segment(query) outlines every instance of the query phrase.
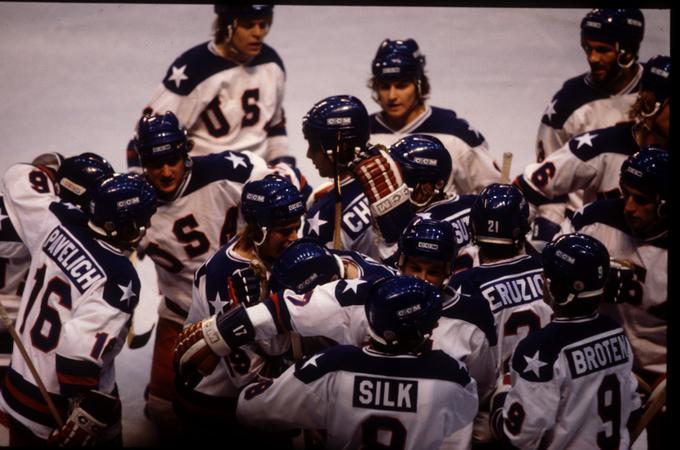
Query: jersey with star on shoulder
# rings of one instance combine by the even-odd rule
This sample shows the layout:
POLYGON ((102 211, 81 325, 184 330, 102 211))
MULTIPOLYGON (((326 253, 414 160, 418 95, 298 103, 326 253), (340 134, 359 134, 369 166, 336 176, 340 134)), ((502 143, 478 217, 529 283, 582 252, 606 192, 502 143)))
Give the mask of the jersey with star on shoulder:
POLYGON ((637 63, 637 73, 630 83, 617 92, 612 94, 599 91, 589 80, 589 73, 582 74, 566 81, 561 88, 553 97, 543 113, 537 134, 536 145, 536 162, 541 162, 548 156, 557 150, 573 137, 591 130, 612 126, 629 120, 628 111, 635 102, 640 86, 640 82, 643 70, 643 66, 637 63))
POLYGON ((507 373, 507 364, 517 342, 526 336, 529 332, 542 328, 550 322, 553 310, 544 300, 543 291, 542 264, 540 256, 520 255, 505 260, 482 264, 457 274, 450 280, 449 287, 460 295, 475 296, 485 299, 488 303, 494 316, 498 341, 496 349, 500 373, 507 373))
POLYGON ((635 277, 624 290, 625 302, 618 304, 601 304, 600 311, 612 317, 622 325, 634 350, 634 367, 658 374, 665 374, 667 367, 667 330, 668 306, 668 236, 664 235, 656 239, 646 241, 634 237, 623 216, 624 200, 622 198, 599 201, 586 206, 574 215, 566 231, 571 232, 576 231, 590 235, 601 241, 607 248, 611 258, 631 265, 634 269, 635 277))
POLYGON ((609 318, 595 314, 581 319, 556 319, 542 329, 531 333, 517 345, 512 357, 511 368, 512 386, 506 398, 503 409, 503 433, 515 447, 525 449, 573 449, 628 448, 630 443, 626 425, 631 411, 640 407, 640 400, 636 392, 637 382, 632 372, 633 354, 630 344, 620 326, 609 318))
POLYGON ((628 122, 610 127, 590 131, 572 138, 561 148, 553 153, 542 162, 529 164, 518 180, 528 202, 538 208, 536 213, 537 217, 544 217, 558 224, 565 219, 565 203, 567 194, 583 189, 583 204, 603 198, 621 197, 619 186, 619 174, 621 166, 626 159, 641 149, 634 137, 634 122, 628 122))
POLYGON ((239 214, 241 193, 246 182, 261 178, 276 171, 269 167, 263 159, 249 152, 225 152, 192 158, 193 165, 172 200, 167 202, 159 201, 156 213, 151 217, 151 226, 137 248, 154 261, 158 278, 158 286, 164 298, 159 307, 160 316, 180 323, 184 322, 191 304, 193 276, 198 267, 230 237, 235 234, 242 219, 239 214))
POLYGON ((486 185, 500 181, 500 170, 489 150, 487 142, 482 134, 452 110, 427 105, 423 114, 400 130, 395 130, 389 127, 382 117, 382 113, 373 113, 370 117, 370 143, 375 144, 382 144, 388 147, 407 135, 412 134, 426 134, 438 138, 450 153, 452 161, 452 171, 444 189, 447 192, 463 194, 479 193, 486 185))
MULTIPOLYGON (((26 242, 32 256, 29 274, 19 310, 16 329, 46 388, 64 418, 69 398, 93 389, 108 393, 115 392, 115 374, 114 359, 124 345, 133 311, 139 300, 140 282, 136 271, 127 256, 108 244, 94 238, 83 212, 72 205, 54 202, 49 207, 49 212, 40 224, 32 223, 37 239, 26 242)), ((46 439, 56 425, 22 355, 15 348, 0 402, 0 406, 39 437, 46 439)))
POLYGON ((441 351, 432 351, 419 355, 390 355, 378 352, 369 347, 336 346, 292 366, 278 378, 247 386, 238 398, 237 417, 242 424, 263 429, 289 429, 301 427, 311 429, 324 429, 326 433, 325 447, 331 449, 384 448, 421 449, 439 449, 444 439, 471 422, 478 407, 474 382, 459 363, 441 351))
MULTIPOLYGON (((250 268, 250 261, 237 253, 234 249, 240 237, 236 236, 223 246, 201 265, 195 274, 193 286, 193 300, 188 315, 185 326, 223 312, 235 304, 229 293, 228 279, 236 270, 250 268)), ((213 372, 201 380, 194 390, 213 397, 236 397, 241 387, 254 380, 265 366, 266 360, 263 353, 277 355, 286 352, 291 345, 285 335, 268 341, 245 345, 233 350, 227 357, 222 358, 213 372)))
MULTIPOLYGON (((369 207, 368 199, 364 193, 361 183, 353 177, 348 177, 341 181, 341 205, 342 211, 340 225, 341 229, 340 233, 342 249, 357 251, 380 260, 376 247, 376 239, 375 232, 372 226, 372 217, 369 207)), ((335 210, 336 196, 332 181, 323 184, 314 190, 310 196, 307 205, 307 211, 303 229, 303 235, 317 240, 329 248, 333 248, 334 244, 335 210)))
MULTIPOLYGON (((40 223, 50 203, 58 200, 53 182, 49 174, 38 167, 28 163, 19 163, 10 167, 3 176, 0 186, 0 299, 7 310, 10 317, 15 320, 19 305, 19 301, 30 263, 30 253, 22 241, 27 238, 32 239, 32 231, 36 229, 34 223, 40 223), (21 221, 16 217, 17 211, 24 216, 25 220, 21 221)), ((4 330, 4 324, 0 323, 0 330, 4 330)))
POLYGON ((227 60, 218 54, 213 42, 205 42, 186 51, 175 60, 169 68, 162 83, 155 91, 144 112, 162 113, 166 111, 174 112, 194 143, 192 155, 200 156, 229 149, 236 151, 248 150, 268 160, 285 155, 288 151, 283 102, 285 83, 285 72, 282 60, 276 51, 264 43, 261 52, 249 62, 243 65, 227 60))

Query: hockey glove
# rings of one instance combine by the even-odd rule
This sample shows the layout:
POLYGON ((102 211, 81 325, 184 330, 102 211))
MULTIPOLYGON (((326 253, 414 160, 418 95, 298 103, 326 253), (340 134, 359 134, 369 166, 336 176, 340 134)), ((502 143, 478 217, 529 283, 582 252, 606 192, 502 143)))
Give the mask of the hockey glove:
POLYGON ((497 383, 496 388, 490 400, 490 407, 489 424, 492 435, 496 440, 501 441, 503 436, 503 409, 506 397, 511 387, 510 374, 506 373, 500 377, 497 383))
POLYGON ((228 289, 229 295, 234 304, 242 303, 248 306, 255 304, 259 301, 261 293, 260 285, 260 278, 256 272, 251 267, 236 270, 231 276, 227 278, 228 289))
POLYGON ((634 268, 631 263, 627 261, 623 261, 612 258, 610 261, 610 267, 604 289, 604 296, 603 301, 607 303, 623 303, 640 304, 641 300, 642 289, 636 279, 634 268))
POLYGON ((384 238, 387 243, 396 242, 404 229, 413 216, 413 212, 410 202, 410 192, 402 177, 401 169, 386 151, 371 147, 367 153, 363 153, 350 165, 350 169, 361 184, 370 204, 369 208, 384 238))
POLYGON ((48 446, 71 447, 93 446, 101 443, 101 438, 104 431, 120 422, 121 418, 121 404, 118 398, 99 391, 91 390, 82 398, 73 402, 71 413, 63 426, 53 431, 48 440, 48 446))
POLYGON ((227 312, 193 324, 182 331, 178 337, 173 354, 173 363, 177 377, 182 382, 192 388, 196 386, 202 378, 212 373, 219 362, 220 357, 226 356, 231 353, 231 350, 245 344, 255 342, 255 332, 244 305, 237 305, 227 312))

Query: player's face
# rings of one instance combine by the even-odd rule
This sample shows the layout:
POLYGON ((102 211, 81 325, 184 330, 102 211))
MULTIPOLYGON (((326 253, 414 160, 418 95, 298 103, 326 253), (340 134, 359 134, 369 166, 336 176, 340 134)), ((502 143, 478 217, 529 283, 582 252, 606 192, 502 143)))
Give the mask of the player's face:
POLYGON ((308 141, 308 148, 306 156, 310 159, 321 177, 330 178, 334 177, 334 171, 333 164, 327 156, 320 142, 311 140, 313 141, 308 141))
POLYGON ((635 235, 642 237, 651 237, 661 232, 666 225, 659 217, 657 212, 658 208, 658 204, 657 199, 622 183, 621 187, 625 203, 624 206, 624 216, 627 223, 635 235))
POLYGON ((430 201, 433 197, 435 193, 435 183, 431 182, 419 182, 416 186, 411 193, 411 200, 415 203, 421 205, 425 203, 430 201))
POLYGON ((261 258, 267 262, 273 261, 279 258, 282 252, 294 241, 298 238, 298 231, 301 225, 301 219, 298 219, 284 224, 272 226, 267 232, 267 235, 265 240, 259 248, 259 254, 261 258))
POLYGON ((238 19, 231 41, 231 45, 248 60, 256 56, 260 53, 265 38, 271 26, 271 18, 259 18, 255 19, 238 19))
POLYGON ((144 170, 148 181, 155 189, 159 197, 164 198, 172 196, 178 188, 183 179, 186 169, 183 155, 177 155, 176 157, 163 160, 158 163, 144 165, 144 170))
POLYGON ((445 280, 451 273, 445 269, 448 267, 446 263, 419 256, 409 256, 405 258, 404 263, 400 269, 401 273, 405 275, 414 276, 428 282, 433 285, 441 289, 443 286, 445 280))
POLYGON ((584 38, 580 43, 586 55, 589 66, 590 66, 592 79, 599 84, 606 84, 610 82, 615 78, 619 71, 619 67, 617 63, 617 51, 615 45, 607 42, 584 38))
POLYGON ((402 80, 380 80, 377 84, 377 93, 378 101, 384 114, 388 120, 397 123, 401 126, 404 126, 412 121, 420 113, 422 108, 419 108, 422 104, 419 97, 415 80, 404 79, 402 80))

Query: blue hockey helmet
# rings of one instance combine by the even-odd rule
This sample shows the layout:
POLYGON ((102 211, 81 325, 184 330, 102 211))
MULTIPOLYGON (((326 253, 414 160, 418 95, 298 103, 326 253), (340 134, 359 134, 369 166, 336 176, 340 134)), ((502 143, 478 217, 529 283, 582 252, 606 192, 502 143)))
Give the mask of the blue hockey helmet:
POLYGON ((629 186, 653 198, 658 198, 658 210, 659 216, 666 216, 668 212, 666 203, 668 199, 670 191, 669 172, 670 174, 669 159, 669 153, 664 149, 652 147, 647 147, 628 157, 621 166, 619 184, 629 186))
POLYGON ((406 184, 413 189, 418 183, 425 182, 437 183, 441 181, 446 185, 452 170, 452 161, 451 156, 440 140, 433 136, 422 134, 411 134, 400 139, 389 148, 389 152, 392 157, 400 166, 406 184))
POLYGON ((135 148, 139 154, 142 166, 146 166, 160 164, 165 161, 173 160, 178 160, 180 157, 186 159, 191 146, 188 139, 186 130, 180 125, 179 121, 173 112, 168 111, 161 115, 145 115, 140 118, 137 127, 137 132, 134 141, 135 148))
POLYGON ((470 225, 473 239, 475 243, 482 243, 520 246, 524 241, 524 236, 529 230, 529 207, 521 191, 516 187, 510 184, 493 183, 485 187, 476 198, 470 210, 470 225))
POLYGON ((279 175, 271 174, 261 179, 248 182, 244 186, 241 197, 241 212, 246 222, 253 224, 261 228, 267 228, 280 223, 290 222, 299 218, 304 214, 306 210, 303 197, 299 190, 287 179, 279 175))
MULTIPOLYGON (((651 58, 645 63, 641 83, 641 90, 648 90, 654 93, 659 109, 663 102, 670 98, 671 94, 671 81, 670 77, 671 71, 671 56, 666 56, 658 55, 651 58)), ((656 108, 654 112, 658 110, 656 108)), ((653 115, 654 113, 648 114, 653 115)))
POLYGON ((129 174, 116 174, 104 180, 92 194, 88 213, 89 219, 89 226, 99 235, 110 238, 118 243, 125 245, 133 245, 141 239, 149 226, 151 218, 156 210, 156 194, 154 188, 141 176, 129 174))
POLYGON ((271 17, 273 14, 274 5, 258 4, 254 5, 248 4, 240 4, 237 3, 233 4, 214 4, 214 10, 216 14, 225 15, 229 21, 239 18, 271 17))
POLYGON ((576 299, 588 299, 602 294, 608 273, 610 263, 608 250, 600 241, 591 236, 579 233, 573 233, 560 236, 545 246, 542 253, 544 273, 546 284, 555 305, 564 306, 576 299))
POLYGON ((371 286, 365 305, 365 310, 368 322, 370 336, 377 342, 388 348, 399 349, 403 351, 416 350, 429 338, 440 316, 442 305, 441 295, 438 289, 429 283, 414 277, 400 275, 380 279, 371 286))
POLYGON ((581 36, 584 38, 598 40, 618 44, 618 48, 637 55, 644 33, 645 22, 642 12, 638 9, 624 9, 604 8, 602 9, 594 9, 587 13, 581 22, 581 36))
POLYGON ((92 193, 103 180, 114 173, 114 169, 108 161, 99 155, 90 152, 86 152, 78 155, 66 158, 62 162, 56 172, 56 180, 59 186, 59 196, 63 201, 71 203, 86 211, 89 207, 92 193))
POLYGON ((444 221, 421 218, 417 217, 409 223, 399 239, 398 243, 399 267, 403 266, 406 257, 413 256, 417 256, 446 263, 450 271, 451 270, 458 251, 455 238, 455 232, 451 223, 444 221))
MULTIPOLYGON (((304 138, 310 142, 319 142, 332 162, 333 154, 338 149, 342 150, 347 148, 352 149, 356 147, 364 148, 369 140, 369 116, 365 106, 358 98, 350 95, 336 95, 324 99, 316 103, 303 118, 302 127, 304 138)), ((337 162, 343 164, 350 162, 355 156, 352 152, 347 151, 339 155, 337 162)))
POLYGON ((305 293, 317 286, 332 281, 334 277, 338 279, 342 278, 344 274, 343 263, 324 246, 311 238, 302 238, 294 241, 286 248, 270 268, 270 289, 275 290, 284 288, 293 290, 299 294, 305 293))
POLYGON ((388 79, 397 79, 410 78, 418 80, 422 79, 425 63, 425 58, 420 52, 417 42, 413 39, 409 38, 404 40, 394 40, 386 39, 382 41, 376 53, 372 63, 372 73, 375 78, 379 80, 388 79))

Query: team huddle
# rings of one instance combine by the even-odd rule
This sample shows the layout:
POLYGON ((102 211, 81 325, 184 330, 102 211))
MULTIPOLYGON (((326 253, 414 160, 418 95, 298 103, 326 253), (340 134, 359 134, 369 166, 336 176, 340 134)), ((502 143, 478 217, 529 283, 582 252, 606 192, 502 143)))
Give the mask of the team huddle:
POLYGON ((645 428, 649 450, 665 446, 665 391, 666 365, 670 56, 659 55, 638 63, 644 28, 644 15, 637 9, 593 9, 581 21, 581 43, 591 71, 566 81, 549 103, 538 129, 536 160, 511 182, 500 170, 482 134, 452 110, 426 104, 430 91, 423 55, 414 39, 383 40, 374 56, 368 85, 382 111, 371 114, 356 96, 344 94, 323 98, 311 107, 300 123, 308 147, 306 155, 327 183, 310 187, 288 146, 283 106, 285 71, 278 53, 263 42, 274 20, 272 5, 215 5, 214 38, 183 53, 172 64, 138 120, 127 150, 128 171, 120 173, 100 155, 48 153, 10 167, 0 181, 1 340, 0 423, 9 430, 10 445, 123 446, 122 415, 114 364, 127 339, 142 287, 134 259, 150 258, 156 271, 160 298, 151 369, 145 394, 145 414, 160 432, 160 445, 247 442, 249 447, 367 449, 628 448, 645 428))

